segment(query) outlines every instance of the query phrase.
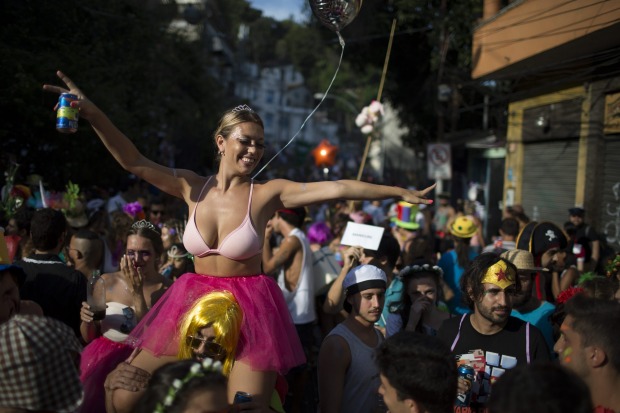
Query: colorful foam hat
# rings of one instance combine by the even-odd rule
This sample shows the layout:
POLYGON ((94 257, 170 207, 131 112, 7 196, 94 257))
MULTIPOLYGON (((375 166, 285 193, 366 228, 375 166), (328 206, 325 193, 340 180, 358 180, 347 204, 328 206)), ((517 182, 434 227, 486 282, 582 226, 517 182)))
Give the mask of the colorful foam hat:
POLYGON ((472 238, 478 229, 475 223, 470 219, 466 217, 462 216, 457 218, 450 226, 450 230, 451 234, 457 237, 462 238, 472 238))
POLYGON ((396 216, 392 219, 395 224, 399 227, 409 230, 414 230, 419 229, 420 225, 416 221, 416 216, 419 209, 418 205, 409 203, 404 201, 399 201, 396 207, 396 216))

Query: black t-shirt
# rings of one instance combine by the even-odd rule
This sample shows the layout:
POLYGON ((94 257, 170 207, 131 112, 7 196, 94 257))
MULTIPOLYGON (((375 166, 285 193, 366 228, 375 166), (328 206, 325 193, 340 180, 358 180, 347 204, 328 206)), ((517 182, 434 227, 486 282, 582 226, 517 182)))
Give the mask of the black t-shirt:
POLYGON ((527 346, 529 336, 529 362, 550 360, 550 354, 543 336, 539 330, 531 324, 529 328, 529 335, 527 323, 511 316, 503 330, 495 334, 485 335, 476 331, 471 324, 470 319, 471 315, 466 315, 464 319, 460 317, 445 320, 438 333, 438 337, 449 346, 458 363, 471 364, 477 366, 481 371, 477 373, 475 383, 472 390, 471 402, 472 412, 483 409, 491 392, 491 383, 501 376, 505 370, 528 363, 527 346), (465 362, 466 358, 473 360, 465 362), (473 353, 477 350, 481 352, 473 353))
POLYGON ((14 263, 23 268, 27 276, 26 280, 20 289, 20 299, 31 300, 40 305, 43 310, 44 315, 54 318, 66 324, 73 329, 78 337, 80 336, 80 315, 81 303, 86 300, 86 277, 80 272, 66 265, 56 254, 34 254, 14 263))

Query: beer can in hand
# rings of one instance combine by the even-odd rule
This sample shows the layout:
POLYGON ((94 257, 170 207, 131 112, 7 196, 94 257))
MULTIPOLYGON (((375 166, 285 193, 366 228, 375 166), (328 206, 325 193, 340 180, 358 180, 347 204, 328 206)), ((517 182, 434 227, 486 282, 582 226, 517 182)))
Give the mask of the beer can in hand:
POLYGON ((68 93, 62 93, 59 98, 57 110, 57 114, 56 129, 62 133, 73 133, 77 131, 78 127, 79 109, 71 107, 71 102, 79 100, 76 95, 68 93))
POLYGON ((464 393, 458 393, 456 399, 455 405, 458 406, 465 407, 470 405, 471 393, 474 380, 474 376, 475 372, 472 366, 468 365, 460 365, 458 368, 458 377, 468 382, 467 386, 468 390, 464 393))

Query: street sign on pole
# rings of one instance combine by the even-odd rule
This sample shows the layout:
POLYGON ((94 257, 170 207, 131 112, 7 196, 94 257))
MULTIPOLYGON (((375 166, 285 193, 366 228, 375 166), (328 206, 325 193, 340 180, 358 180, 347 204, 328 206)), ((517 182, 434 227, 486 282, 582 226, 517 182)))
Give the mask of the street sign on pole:
POLYGON ((427 153, 428 175, 429 179, 443 179, 447 180, 451 179, 451 149, 449 144, 428 144, 427 149, 427 153))

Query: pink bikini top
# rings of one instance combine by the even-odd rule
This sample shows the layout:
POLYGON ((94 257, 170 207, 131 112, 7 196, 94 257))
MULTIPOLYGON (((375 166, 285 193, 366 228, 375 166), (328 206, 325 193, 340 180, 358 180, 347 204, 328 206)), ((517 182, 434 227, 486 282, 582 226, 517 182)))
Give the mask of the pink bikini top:
POLYGON ((205 184, 202 189, 197 202, 186 226, 183 237, 183 243, 188 252, 198 257, 203 257, 218 254, 232 260, 244 260, 256 256, 262 252, 262 244, 263 240, 259 238, 251 222, 250 215, 253 187, 253 180, 251 184, 247 212, 245 218, 241 224, 221 241, 217 249, 210 248, 204 240, 197 227, 195 215, 198 204, 206 187, 210 181, 211 176, 205 184))

